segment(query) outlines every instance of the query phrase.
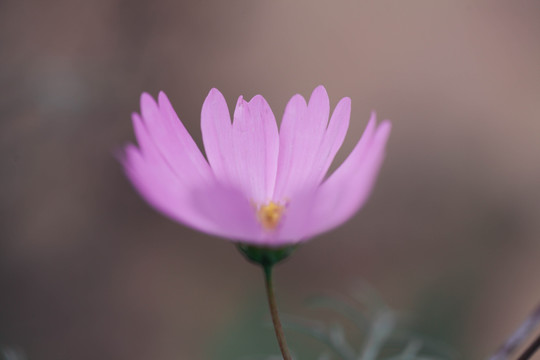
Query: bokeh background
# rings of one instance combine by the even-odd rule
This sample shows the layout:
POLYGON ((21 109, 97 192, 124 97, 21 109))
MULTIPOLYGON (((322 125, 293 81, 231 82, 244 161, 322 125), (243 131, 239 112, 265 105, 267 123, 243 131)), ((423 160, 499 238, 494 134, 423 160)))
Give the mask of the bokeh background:
POLYGON ((394 124, 387 155, 376 189, 366 207, 344 226, 305 245, 276 271, 279 302, 284 313, 300 313, 306 296, 325 292, 346 293, 358 283, 368 282, 389 305, 410 316, 412 329, 454 347, 465 360, 488 356, 530 312, 540 297, 540 1, 368 1, 350 0, 202 1, 52 0, 48 1, 0 0, 0 157, 1 161, 0 344, 24 352, 28 359, 154 359, 221 359, 248 355, 265 321, 261 271, 244 261, 230 243, 182 227, 152 210, 132 189, 112 153, 133 138, 129 113, 138 110, 140 92, 165 90, 190 133, 200 145, 200 107, 210 88, 219 87, 232 107, 238 95, 264 94, 279 119, 288 99, 297 92, 307 97, 318 83, 326 86, 334 106, 343 95, 353 98, 352 126, 337 160, 341 162, 360 136, 372 108, 394 124), (224 344, 250 313, 255 327, 225 356, 224 344))

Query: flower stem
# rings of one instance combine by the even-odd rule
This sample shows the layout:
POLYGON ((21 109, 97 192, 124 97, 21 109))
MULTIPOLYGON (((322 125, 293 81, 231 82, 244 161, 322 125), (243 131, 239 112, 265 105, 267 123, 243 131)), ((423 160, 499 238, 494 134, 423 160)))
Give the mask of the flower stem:
POLYGON ((285 338, 280 320, 275 298, 272 279, 272 265, 264 264, 263 268, 265 276, 265 283, 268 302, 273 323, 277 340, 284 360, 292 360, 285 338))

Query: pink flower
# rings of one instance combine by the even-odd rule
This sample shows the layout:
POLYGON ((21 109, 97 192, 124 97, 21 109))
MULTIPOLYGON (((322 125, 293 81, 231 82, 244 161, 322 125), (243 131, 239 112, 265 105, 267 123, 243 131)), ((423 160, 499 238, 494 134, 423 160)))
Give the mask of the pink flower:
POLYGON ((202 107, 201 124, 206 160, 185 128, 164 93, 159 94, 157 103, 150 95, 143 93, 141 97, 141 115, 133 114, 133 124, 139 147, 127 145, 121 159, 128 176, 141 195, 155 208, 176 221, 204 232, 254 246, 276 248, 295 244, 338 226, 350 218, 364 204, 370 193, 382 162, 391 126, 387 120, 377 126, 374 112, 357 146, 340 167, 325 180, 325 175, 344 140, 349 124, 351 100, 343 97, 337 105, 329 121, 329 98, 323 86, 314 89, 308 104, 301 95, 293 96, 286 107, 279 132, 272 110, 262 96, 257 95, 248 102, 241 96, 238 100, 232 124, 226 101, 216 88, 210 91, 202 107))

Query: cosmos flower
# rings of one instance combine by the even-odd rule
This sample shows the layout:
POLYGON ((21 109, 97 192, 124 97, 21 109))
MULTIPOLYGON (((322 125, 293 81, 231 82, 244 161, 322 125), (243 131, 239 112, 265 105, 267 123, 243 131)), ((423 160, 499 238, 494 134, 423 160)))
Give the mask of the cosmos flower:
POLYGON ((271 108, 262 96, 257 95, 248 102, 241 95, 237 102, 232 122, 226 102, 222 94, 215 88, 210 91, 202 107, 201 122, 205 158, 175 112, 166 95, 161 91, 157 101, 144 92, 141 97, 141 115, 133 113, 133 124, 139 147, 128 144, 121 157, 126 173, 138 191, 154 208, 173 219, 192 228, 240 243, 263 248, 278 248, 296 244, 336 227, 352 217, 368 198, 382 162, 391 126, 388 120, 376 125, 376 117, 373 113, 360 140, 345 161, 328 177, 328 170, 347 133, 352 101, 348 98, 341 99, 330 116, 329 98, 323 86, 319 86, 313 92, 308 102, 300 95, 293 96, 286 107, 279 130, 271 108))

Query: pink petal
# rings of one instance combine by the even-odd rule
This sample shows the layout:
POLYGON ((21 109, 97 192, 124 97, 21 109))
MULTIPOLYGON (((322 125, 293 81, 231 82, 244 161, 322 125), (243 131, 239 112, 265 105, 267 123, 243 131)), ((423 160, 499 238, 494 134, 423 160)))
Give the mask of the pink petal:
POLYGON ((380 124, 374 132, 375 116, 374 113, 360 141, 346 160, 321 186, 318 191, 312 214, 313 218, 311 223, 312 227, 306 237, 329 230, 341 224, 350 218, 364 204, 372 190, 376 178, 384 157, 386 143, 391 129, 390 122, 386 121, 380 124))
POLYGON ((245 198, 233 198, 226 191, 216 192, 217 184, 206 161, 193 140, 181 123, 164 93, 159 96, 159 107, 149 95, 145 94, 141 97, 142 118, 137 114, 133 114, 133 124, 140 150, 133 146, 127 146, 122 161, 128 176, 138 191, 154 208, 175 220, 204 232, 233 239, 245 237, 259 236, 260 228, 256 222, 254 210, 245 198), (216 219, 213 211, 226 209, 230 212, 222 211, 222 220, 216 219), (246 218, 240 227, 234 217, 246 218), (204 204, 212 204, 212 211, 208 211, 204 204), (246 226, 251 221, 252 227, 246 226), (248 204, 246 211, 244 203, 248 204), (258 229, 254 234, 253 228, 258 229))
POLYGON ((323 139, 316 158, 317 159, 313 175, 317 183, 320 183, 326 174, 336 154, 342 145, 348 130, 350 118, 351 106, 351 99, 347 97, 340 100, 333 113, 323 139))
POLYGON ((213 224, 215 231, 212 231, 214 234, 225 237, 233 241, 238 241, 255 244, 260 241, 262 234, 261 228, 257 220, 254 207, 248 200, 243 193, 234 188, 215 183, 213 186, 196 189, 191 192, 191 206, 213 224))
POLYGON ((232 135, 232 126, 229 111, 225 100, 222 94, 216 89, 211 89, 203 105, 201 115, 201 125, 203 141, 207 157, 211 167, 216 177, 224 183, 231 184, 237 177, 236 172, 236 167, 234 163, 234 153, 232 135))
POLYGON ((321 138, 328 125, 328 121, 330 109, 329 98, 326 89, 321 85, 316 87, 312 93, 308 103, 308 114, 310 117, 310 121, 313 122, 313 134, 321 138))
POLYGON ((279 136, 275 118, 268 104, 261 95, 256 95, 248 104, 241 96, 238 101, 234 116, 233 131, 233 144, 235 156, 236 173, 237 177, 235 182, 244 192, 248 198, 257 204, 263 204, 271 200, 276 178, 278 153, 279 149, 279 136))
POLYGON ((174 173, 181 177, 188 173, 192 180, 197 182, 202 181, 207 181, 211 175, 210 168, 195 143, 182 124, 164 93, 160 93, 159 98, 160 104, 159 106, 149 94, 143 93, 141 97, 141 107, 142 119, 145 125, 139 124, 134 119, 134 125, 143 154, 149 142, 153 143, 158 152, 172 169, 174 173), (147 135, 147 139, 143 138, 147 135))
POLYGON ((289 198, 297 191, 307 186, 314 186, 310 182, 313 172, 313 168, 328 120, 328 97, 325 89, 321 85, 314 90, 310 100, 309 108, 301 94, 293 96, 286 107, 280 129, 280 145, 278 163, 278 169, 274 199, 278 201, 289 198))
POLYGON ((122 160, 128 177, 144 199, 157 210, 174 220, 203 232, 235 240, 244 240, 261 239, 261 229, 255 217, 255 213, 252 206, 243 195, 234 190, 226 188, 214 181, 210 183, 192 183, 188 186, 177 177, 152 144, 144 155, 134 146, 127 146, 122 160))
POLYGON ((274 240, 273 238, 269 246, 276 247, 295 244, 303 240, 306 240, 306 235, 310 233, 314 226, 312 214, 316 197, 316 189, 312 188, 307 188, 296 193, 289 201, 274 240))
POLYGON ((170 161, 180 166, 181 172, 194 171, 199 174, 202 182, 212 177, 210 166, 202 154, 195 142, 178 117, 171 104, 164 92, 160 92, 158 99, 160 111, 162 116, 163 129, 169 134, 170 142, 168 145, 169 151, 174 159, 170 161))
POLYGON ((155 208, 166 215, 175 220, 200 230, 209 232, 213 230, 213 225, 189 206, 189 187, 185 187, 171 169, 161 156, 156 148, 151 144, 145 148, 144 154, 133 145, 126 147, 122 162, 128 177, 144 199, 155 208))

